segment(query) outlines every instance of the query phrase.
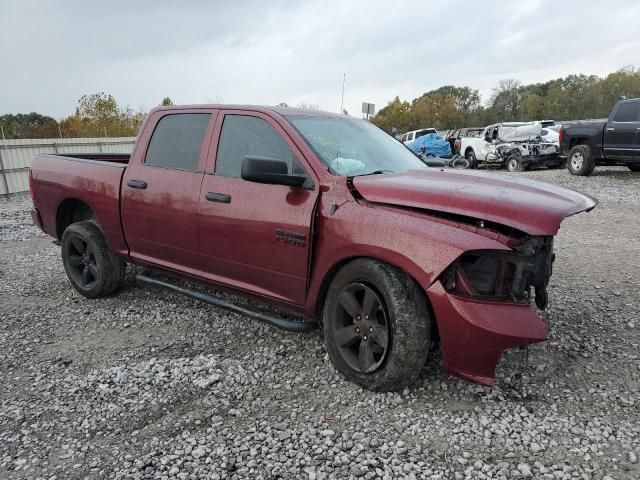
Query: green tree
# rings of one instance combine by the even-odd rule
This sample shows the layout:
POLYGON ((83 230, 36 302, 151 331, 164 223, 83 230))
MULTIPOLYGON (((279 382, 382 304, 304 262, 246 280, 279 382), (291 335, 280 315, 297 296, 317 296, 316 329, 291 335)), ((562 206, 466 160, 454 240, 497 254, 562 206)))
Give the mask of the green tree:
POLYGON ((161 105, 162 106, 170 106, 174 105, 174 104, 170 97, 166 97, 162 100, 161 105))
POLYGON ((415 128, 426 127, 433 127, 437 129, 444 129, 451 128, 462 123, 464 115, 464 112, 457 108, 456 99, 452 96, 445 95, 441 93, 430 93, 419 98, 412 107, 412 113, 415 128))
POLYGON ((511 79, 501 80, 495 88, 489 102, 491 107, 495 113, 502 117, 506 121, 516 120, 518 116, 524 96, 522 85, 518 80, 511 79))
POLYGON ((422 97, 437 94, 447 97, 451 97, 453 100, 456 108, 460 110, 466 114, 470 114, 478 108, 480 104, 480 96, 478 90, 473 90, 468 87, 458 87, 447 85, 431 91, 424 94, 422 97))
POLYGON ((5 138, 10 139, 33 138, 49 138, 58 136, 58 122, 51 117, 34 112, 27 114, 7 114, 0 116, 0 124, 4 133, 5 138))

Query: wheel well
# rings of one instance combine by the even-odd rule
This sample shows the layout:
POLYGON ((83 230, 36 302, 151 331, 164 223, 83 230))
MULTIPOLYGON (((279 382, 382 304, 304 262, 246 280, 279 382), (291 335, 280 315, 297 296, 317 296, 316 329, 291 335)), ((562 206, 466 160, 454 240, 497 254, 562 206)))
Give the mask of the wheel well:
POLYGON ((589 143, 588 139, 586 138, 572 138, 569 147, 571 148, 577 145, 584 145, 582 144, 588 145, 589 143))
POLYGON ((71 198, 73 199, 65 199, 58 208, 56 219, 56 236, 60 241, 66 228, 73 223, 86 220, 96 219, 94 212, 86 203, 80 200, 71 198))
POLYGON ((335 276, 341 268, 352 261, 359 259, 369 259, 374 260, 391 265, 406 274, 411 280, 415 282, 420 290, 425 296, 427 305, 432 321, 432 338, 435 342, 439 340, 439 334, 436 317, 430 302, 426 293, 417 281, 407 272, 403 269, 384 260, 373 257, 368 257, 364 256, 360 257, 349 257, 342 260, 330 268, 328 272, 325 275, 318 293, 318 300, 316 304, 316 313, 322 322, 322 313, 328 290, 335 276))
POLYGON ((316 303, 316 313, 318 314, 318 318, 322 319, 322 313, 328 290, 330 285, 338 271, 345 265, 350 262, 359 258, 368 258, 366 257, 348 257, 333 265, 325 275, 320 288, 318 292, 318 299, 316 303))
POLYGON ((474 153, 475 155, 475 153, 472 147, 467 147, 467 149, 465 151, 464 155, 465 157, 470 153, 474 153))

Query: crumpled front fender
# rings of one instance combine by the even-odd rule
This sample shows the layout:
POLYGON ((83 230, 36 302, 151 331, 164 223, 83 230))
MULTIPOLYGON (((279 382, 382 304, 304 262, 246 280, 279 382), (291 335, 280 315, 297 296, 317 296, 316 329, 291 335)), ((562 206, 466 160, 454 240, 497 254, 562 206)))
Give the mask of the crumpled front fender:
POLYGON ((507 349, 545 341, 547 337, 546 323, 526 304, 478 301, 457 296, 447 293, 440 282, 436 281, 426 290, 435 314, 439 332, 444 369, 452 374, 471 381, 485 385, 493 385, 495 378, 495 370, 502 353, 507 349))

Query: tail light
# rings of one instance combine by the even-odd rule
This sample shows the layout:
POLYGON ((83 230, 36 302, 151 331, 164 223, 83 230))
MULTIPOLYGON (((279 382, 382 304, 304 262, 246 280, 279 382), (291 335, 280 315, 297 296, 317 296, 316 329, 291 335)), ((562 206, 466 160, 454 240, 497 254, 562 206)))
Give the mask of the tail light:
POLYGON ((547 302, 546 288, 551 275, 554 256, 552 252, 552 237, 534 237, 514 248, 515 251, 471 251, 462 255, 441 276, 442 284, 448 292, 459 296, 488 301, 512 302, 519 303, 529 302, 532 288, 535 290, 535 298, 537 306, 545 309, 547 302))
POLYGON ((559 140, 558 138, 559 143, 563 143, 562 142, 564 136, 564 132, 563 128, 560 128, 559 133, 559 140))
POLYGON ((35 196, 34 183, 32 171, 33 170, 29 169, 29 189, 32 200, 33 201, 35 202, 35 196))

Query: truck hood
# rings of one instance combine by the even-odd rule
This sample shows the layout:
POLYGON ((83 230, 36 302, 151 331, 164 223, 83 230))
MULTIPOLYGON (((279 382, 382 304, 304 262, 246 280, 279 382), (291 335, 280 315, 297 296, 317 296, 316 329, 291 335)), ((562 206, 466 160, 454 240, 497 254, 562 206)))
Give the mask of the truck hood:
POLYGON ((568 216, 593 209, 598 203, 596 199, 572 190, 546 183, 503 175, 464 170, 426 168, 397 173, 353 177, 353 185, 365 200, 376 203, 423 209, 431 211, 465 216, 497 223, 517 229, 530 235, 556 235, 561 223, 568 216))

